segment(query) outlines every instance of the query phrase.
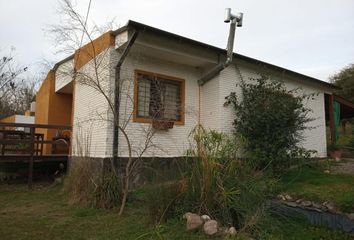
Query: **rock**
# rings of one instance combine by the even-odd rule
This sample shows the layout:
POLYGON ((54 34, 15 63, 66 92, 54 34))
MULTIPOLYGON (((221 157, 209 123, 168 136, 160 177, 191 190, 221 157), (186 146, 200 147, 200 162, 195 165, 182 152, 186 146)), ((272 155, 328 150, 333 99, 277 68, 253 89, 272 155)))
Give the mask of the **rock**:
POLYGON ((334 204, 333 204, 329 202, 325 202, 323 205, 327 208, 327 210, 331 212, 335 212, 335 208, 334 204))
POLYGON ((300 205, 303 207, 310 207, 312 205, 311 201, 305 201, 307 200, 303 201, 302 201, 300 205))
POLYGON ((284 195, 280 194, 277 196, 279 200, 285 201, 286 199, 284 195))
POLYGON ((298 206, 299 205, 295 202, 285 202, 285 205, 292 207, 294 207, 294 208, 298 206))
POLYGON ((289 194, 287 194, 283 197, 285 197, 285 200, 290 201, 293 199, 289 194))
POLYGON ((227 235, 234 236, 238 233, 237 232, 236 229, 234 228, 236 227, 231 227, 229 228, 227 233, 229 234, 227 235))
POLYGON ((187 222, 186 227, 188 231, 190 231, 195 230, 199 228, 203 225, 203 221, 199 215, 193 213, 187 212, 187 213, 183 215, 183 218, 187 220, 187 222))
POLYGON ((202 215, 201 218, 204 222, 206 222, 212 219, 207 215, 202 215))
POLYGON ((329 174, 330 172, 330 170, 326 170, 323 172, 329 174))
POLYGON ((349 213, 351 214, 347 214, 348 218, 353 221, 354 221, 354 213, 349 213))
POLYGON ((203 227, 204 233, 208 235, 213 235, 217 233, 218 231, 218 222, 214 220, 210 220, 206 222, 203 227))
POLYGON ((313 207, 317 209, 322 210, 322 205, 318 204, 313 202, 312 205, 313 207))
POLYGON ((304 200, 300 198, 301 199, 297 199, 295 202, 298 204, 299 204, 304 200))

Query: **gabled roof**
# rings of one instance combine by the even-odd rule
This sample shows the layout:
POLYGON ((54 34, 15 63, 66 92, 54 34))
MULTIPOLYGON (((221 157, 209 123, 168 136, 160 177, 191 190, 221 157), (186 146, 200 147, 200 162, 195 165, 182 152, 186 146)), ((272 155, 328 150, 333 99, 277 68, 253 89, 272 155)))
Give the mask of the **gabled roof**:
MULTIPOLYGON (((182 43, 184 43, 204 48, 207 50, 215 51, 222 54, 226 54, 228 52, 224 49, 201 42, 188 38, 166 31, 143 24, 135 21, 129 20, 127 24, 121 28, 120 28, 112 33, 116 35, 126 30, 133 29, 141 31, 146 31, 169 38, 177 40, 182 43)), ((295 77, 303 79, 323 86, 332 89, 339 89, 339 87, 325 81, 312 77, 303 74, 269 63, 253 58, 240 54, 234 53, 234 58, 243 60, 251 63, 265 66, 271 69, 292 75, 295 77)))
MULTIPOLYGON (((129 20, 126 25, 112 32, 114 36, 118 34, 127 30, 134 29, 140 31, 146 31, 169 38, 177 40, 181 43, 185 43, 207 49, 208 50, 217 52, 221 54, 225 54, 227 53, 226 49, 219 48, 215 46, 211 45, 198 41, 179 35, 144 24, 135 21, 129 20)), ((261 65, 265 66, 273 70, 278 71, 289 74, 295 77, 303 79, 313 83, 318 84, 331 89, 340 89, 340 88, 332 84, 322 80, 312 77, 303 74, 295 71, 291 70, 269 63, 253 58, 240 54, 234 53, 234 58, 243 60, 250 63, 261 65)), ((55 64, 53 70, 56 70, 60 64, 69 60, 73 58, 74 54, 70 56, 55 64)))

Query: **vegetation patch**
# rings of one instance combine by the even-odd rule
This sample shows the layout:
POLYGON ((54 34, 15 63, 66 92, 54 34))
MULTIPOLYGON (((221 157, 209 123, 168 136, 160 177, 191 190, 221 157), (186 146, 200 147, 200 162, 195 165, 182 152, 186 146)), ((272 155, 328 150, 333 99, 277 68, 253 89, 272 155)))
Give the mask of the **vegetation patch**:
POLYGON ((321 203, 328 201, 333 202, 341 211, 349 213, 354 211, 354 175, 344 174, 331 174, 324 172, 324 165, 311 165, 296 169, 295 169, 287 173, 281 180, 282 185, 285 191, 298 197, 321 203))
MULTIPOLYGON (((84 207, 77 207, 67 204, 69 198, 63 192, 60 186, 55 187, 51 187, 47 185, 35 185, 34 191, 28 191, 26 185, 0 185, 0 229, 1 239, 24 239, 29 240, 34 239, 38 240, 55 239, 105 239, 135 240, 139 239, 148 240, 154 240, 159 239, 168 240, 173 239, 196 240, 201 240, 207 238, 200 232, 186 232, 184 223, 179 216, 169 219, 164 223, 156 226, 150 223, 150 219, 148 215, 148 211, 143 201, 135 201, 130 203, 127 207, 126 213, 122 216, 118 216, 118 209, 115 208, 109 211, 84 207)), ((302 239, 306 240, 319 239, 329 240, 336 239, 340 240, 351 239, 349 236, 322 228, 310 227, 306 222, 300 221, 291 221, 288 219, 279 219, 281 223, 280 228, 273 229, 271 228, 264 229, 260 239, 302 239)), ((222 239, 219 237, 210 237, 207 239, 222 239)))

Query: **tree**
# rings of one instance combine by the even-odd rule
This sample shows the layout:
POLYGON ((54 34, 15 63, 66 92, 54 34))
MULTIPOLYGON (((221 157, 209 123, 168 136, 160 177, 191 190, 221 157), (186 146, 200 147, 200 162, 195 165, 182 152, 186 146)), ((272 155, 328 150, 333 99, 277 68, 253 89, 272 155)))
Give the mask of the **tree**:
POLYGON ((303 131, 308 128, 305 124, 313 120, 306 116, 311 111, 303 105, 304 100, 314 97, 311 95, 298 95, 297 89, 289 90, 286 89, 283 82, 273 81, 265 76, 263 76, 248 83, 241 81, 241 89, 242 95, 239 99, 235 92, 231 93, 226 99, 226 105, 231 105, 235 112, 234 126, 236 135, 241 142, 245 151, 245 155, 251 167, 257 170, 270 170, 277 172, 290 165, 292 159, 299 159, 299 157, 308 156, 309 152, 299 146, 303 138, 303 131))
POLYGON ((13 54, 14 49, 11 49, 11 52, 8 54, 2 54, 0 61, 0 119, 14 114, 22 114, 30 108, 30 103, 34 100, 35 92, 35 82, 31 79, 25 79, 22 77, 24 72, 29 68, 17 66, 14 59, 13 54))
POLYGON ((341 89, 336 91, 335 93, 342 97, 347 99, 352 102, 354 102, 354 64, 350 64, 342 69, 340 72, 330 77, 330 81, 336 85, 337 86, 341 88, 341 89))
MULTIPOLYGON (((83 42, 88 42, 86 46, 90 49, 87 54, 91 56, 92 60, 83 68, 77 69, 73 65, 71 70, 59 72, 59 74, 69 75, 77 84, 91 88, 102 97, 108 108, 98 109, 94 117, 87 121, 103 121, 109 123, 118 127, 120 133, 123 135, 127 145, 128 153, 128 160, 123 169, 117 168, 112 158, 110 159, 111 167, 110 172, 104 173, 120 181, 119 186, 121 186, 121 200, 119 214, 123 213, 129 194, 131 180, 136 173, 136 170, 140 163, 143 155, 152 145, 152 139, 155 132, 151 125, 141 130, 142 145, 135 149, 132 148, 131 139, 125 130, 131 121, 132 113, 129 109, 124 109, 124 117, 120 116, 119 111, 115 103, 115 97, 112 89, 111 83, 107 77, 108 74, 102 74, 103 71, 117 70, 111 68, 110 61, 105 61, 109 48, 99 54, 95 49, 94 38, 99 33, 105 32, 113 26, 112 21, 105 25, 105 27, 100 27, 94 24, 88 25, 88 17, 90 6, 85 17, 81 16, 75 8, 71 0, 60 0, 60 7, 59 11, 60 15, 63 20, 61 24, 57 25, 52 25, 49 30, 54 40, 59 43, 58 48, 59 52, 72 52, 81 48, 83 42), (104 112, 97 112, 102 109, 104 112)), ((124 102, 131 102, 134 98, 128 90, 131 86, 131 79, 120 79, 119 83, 114 80, 114 84, 118 84, 119 103, 124 102)), ((84 54, 80 49, 79 53, 84 54)), ((85 140, 81 139, 82 143, 85 140)))

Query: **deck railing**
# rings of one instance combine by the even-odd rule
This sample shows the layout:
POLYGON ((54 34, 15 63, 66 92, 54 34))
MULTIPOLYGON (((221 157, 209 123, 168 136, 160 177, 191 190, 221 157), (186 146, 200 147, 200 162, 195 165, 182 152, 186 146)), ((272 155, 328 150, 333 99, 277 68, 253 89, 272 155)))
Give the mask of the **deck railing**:
POLYGON ((35 124, 13 123, 0 123, 0 161, 20 161, 28 161, 28 184, 29 188, 32 188, 34 159, 37 158, 37 159, 45 157, 46 159, 50 159, 50 156, 63 155, 69 155, 70 147, 71 126, 55 125, 35 124), (38 129, 51 129, 56 131, 55 136, 50 139, 38 129), (51 145, 51 152, 43 154, 44 145, 51 145))

